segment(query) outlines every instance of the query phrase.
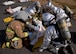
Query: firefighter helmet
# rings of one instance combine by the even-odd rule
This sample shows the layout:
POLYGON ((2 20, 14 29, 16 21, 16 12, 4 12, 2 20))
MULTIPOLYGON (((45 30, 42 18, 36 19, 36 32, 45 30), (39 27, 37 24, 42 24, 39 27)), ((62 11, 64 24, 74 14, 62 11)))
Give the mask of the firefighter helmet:
POLYGON ((32 8, 27 8, 27 10, 26 10, 30 15, 34 15, 36 11, 35 7, 30 7, 32 8))
POLYGON ((39 1, 35 1, 37 2, 34 2, 34 6, 35 5, 39 7, 41 7, 41 5, 39 1))

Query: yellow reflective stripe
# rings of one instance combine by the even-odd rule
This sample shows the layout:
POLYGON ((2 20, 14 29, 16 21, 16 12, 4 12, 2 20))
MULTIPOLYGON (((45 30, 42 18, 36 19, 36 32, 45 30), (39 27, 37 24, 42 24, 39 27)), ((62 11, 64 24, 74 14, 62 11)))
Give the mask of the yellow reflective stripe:
POLYGON ((9 32, 13 33, 15 31, 13 31, 9 28, 7 27, 6 31, 9 32))
POLYGON ((17 41, 21 38, 15 37, 11 40, 13 41, 17 41))
POLYGON ((27 37, 28 37, 28 32, 24 32, 24 36, 27 37))
POLYGON ((6 45, 9 49, 10 45, 10 42, 6 42, 6 45))

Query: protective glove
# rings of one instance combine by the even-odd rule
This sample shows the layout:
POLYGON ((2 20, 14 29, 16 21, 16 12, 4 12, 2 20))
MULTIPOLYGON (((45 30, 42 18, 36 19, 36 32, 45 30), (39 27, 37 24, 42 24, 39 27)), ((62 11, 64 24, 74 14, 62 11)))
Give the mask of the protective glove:
POLYGON ((25 33, 25 37, 32 36, 34 34, 31 32, 23 32, 25 33))
POLYGON ((28 22, 25 23, 29 26, 27 27, 34 29, 35 27, 35 26, 28 22))
POLYGON ((34 30, 39 30, 40 27, 39 26, 35 26, 34 30))
POLYGON ((28 35, 31 36, 34 34, 32 32, 28 32, 28 35))
POLYGON ((28 35, 28 32, 24 32, 25 36, 24 34, 24 37, 28 37, 29 33, 28 35))

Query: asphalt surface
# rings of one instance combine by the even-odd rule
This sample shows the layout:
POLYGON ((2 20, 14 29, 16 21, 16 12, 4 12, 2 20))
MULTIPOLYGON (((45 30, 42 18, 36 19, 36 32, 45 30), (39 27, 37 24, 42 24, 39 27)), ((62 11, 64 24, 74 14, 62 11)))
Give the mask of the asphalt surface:
MULTIPOLYGON (((1 5, 1 3, 2 3, 6 0, 0 0, 0 44, 1 46, 1 42, 2 44, 5 40, 5 35, 6 37, 5 32, 5 31, 7 23, 4 23, 3 20, 4 18, 10 16, 10 15, 5 13, 5 9, 10 6, 5 6, 1 5)), ((0 54, 52 54, 52 53, 46 50, 43 52, 42 53, 38 52, 32 52, 25 47, 22 48, 18 50, 16 49, 12 49, 8 48, 2 49, 0 47, 0 54)), ((72 28, 70 28, 70 29, 72 36, 72 44, 73 42, 72 46, 74 50, 74 54, 76 54, 75 50, 76 52, 76 23, 75 25, 76 21, 76 20, 71 19, 72 24, 72 28)), ((33 4, 31 2, 23 3, 17 3, 19 2, 15 3, 17 4, 11 5, 13 7, 14 7, 23 5, 28 6, 33 4)))

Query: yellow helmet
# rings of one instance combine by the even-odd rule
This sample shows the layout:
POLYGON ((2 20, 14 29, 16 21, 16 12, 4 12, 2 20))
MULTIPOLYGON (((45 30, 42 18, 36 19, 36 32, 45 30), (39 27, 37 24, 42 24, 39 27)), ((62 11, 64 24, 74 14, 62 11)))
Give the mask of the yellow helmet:
POLYGON ((3 19, 3 22, 7 23, 13 20, 14 19, 10 16, 11 17, 7 17, 3 19))

